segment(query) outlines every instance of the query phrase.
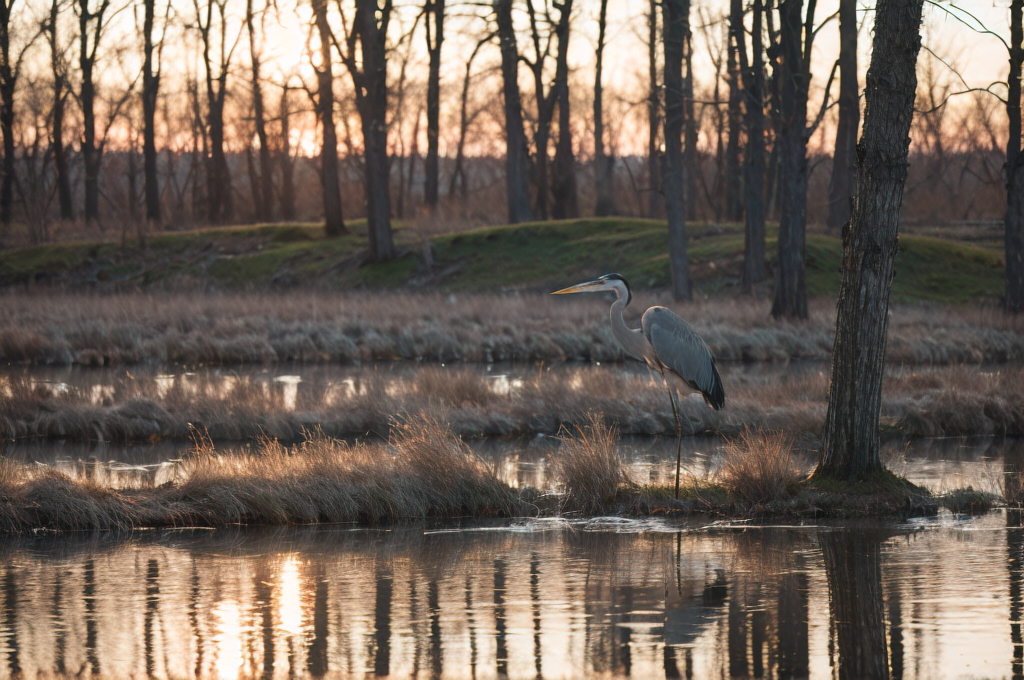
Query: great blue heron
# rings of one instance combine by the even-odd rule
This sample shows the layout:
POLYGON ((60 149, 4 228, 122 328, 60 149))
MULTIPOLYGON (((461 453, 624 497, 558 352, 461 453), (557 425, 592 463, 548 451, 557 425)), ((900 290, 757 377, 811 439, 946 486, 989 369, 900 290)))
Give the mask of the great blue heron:
MULTIPOLYGON (((610 308, 611 327, 613 335, 628 355, 659 371, 665 381, 677 427, 677 436, 681 436, 681 424, 673 390, 665 373, 666 369, 680 377, 687 385, 702 395, 706 403, 715 410, 724 408, 725 394, 714 356, 703 340, 689 324, 667 308, 660 306, 649 307, 642 316, 640 329, 633 329, 626 325, 622 312, 631 301, 631 292, 625 279, 620 274, 607 274, 596 279, 556 291, 551 294, 614 292, 616 297, 610 308)), ((678 497, 681 440, 677 444, 677 463, 675 491, 678 497)))

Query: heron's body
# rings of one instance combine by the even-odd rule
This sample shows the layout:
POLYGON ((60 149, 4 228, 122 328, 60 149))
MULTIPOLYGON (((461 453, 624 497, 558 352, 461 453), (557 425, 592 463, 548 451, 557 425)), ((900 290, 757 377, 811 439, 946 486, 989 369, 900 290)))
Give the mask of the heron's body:
POLYGON ((624 319, 623 312, 631 300, 631 294, 625 280, 617 274, 610 274, 595 280, 557 291, 553 294, 611 291, 617 295, 611 306, 610 318, 613 335, 629 356, 663 372, 667 369, 681 378, 691 388, 701 393, 707 404, 714 409, 721 409, 725 402, 724 390, 714 357, 704 341, 689 324, 667 308, 660 306, 652 306, 643 313, 640 329, 629 328, 624 319))

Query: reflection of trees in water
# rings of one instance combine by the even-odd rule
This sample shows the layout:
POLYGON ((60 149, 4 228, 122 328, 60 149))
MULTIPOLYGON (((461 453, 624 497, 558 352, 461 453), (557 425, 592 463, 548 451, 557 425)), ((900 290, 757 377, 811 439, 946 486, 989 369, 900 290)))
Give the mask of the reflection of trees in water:
POLYGON ((1022 634, 1022 611, 1024 611, 1024 440, 1017 440, 1014 445, 1006 448, 1003 455, 1004 467, 1004 497, 1008 507, 1006 511, 1007 539, 1007 564, 1009 572, 1009 613, 1011 640, 1013 647, 1011 669, 1013 680, 1021 680, 1024 676, 1024 634, 1022 634))
MULTIPOLYGON (((900 563, 881 581, 883 533, 768 529, 661 534, 482 531, 427 535, 422 530, 396 527, 391 533, 334 529, 248 532, 233 542, 231 532, 218 532, 219 540, 202 537, 136 541, 122 552, 120 546, 68 542, 48 555, 40 542, 0 541, 2 594, 0 677, 17 667, 24 676, 101 671, 115 677, 146 674, 209 678, 223 662, 221 603, 230 602, 238 612, 239 667, 265 679, 293 674, 359 676, 364 673, 437 678, 455 672, 467 677, 509 674, 542 677, 594 674, 681 678, 712 674, 716 677, 797 678, 809 675, 809 653, 824 654, 827 613, 821 610, 826 580, 834 613, 835 677, 904 677, 928 676, 928 641, 916 642, 905 622, 926 622, 930 613, 913 608, 932 597, 928 565, 900 563), (136 650, 137 658, 125 661, 124 649, 136 650)), ((1021 677, 1024 530, 1011 518, 1007 541, 1010 573, 1010 614, 1014 646, 1013 677, 1021 677)))
POLYGON ((828 582, 837 643, 838 673, 839 680, 888 680, 889 668, 881 578, 881 544, 888 536, 872 529, 822 530, 819 535, 828 582))

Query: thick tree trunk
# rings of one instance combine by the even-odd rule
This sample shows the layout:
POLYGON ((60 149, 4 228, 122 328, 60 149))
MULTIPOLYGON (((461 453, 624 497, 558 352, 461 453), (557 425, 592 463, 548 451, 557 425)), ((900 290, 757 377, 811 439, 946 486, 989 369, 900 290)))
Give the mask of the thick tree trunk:
POLYGON ((51 135, 51 147, 53 151, 58 197, 61 219, 67 221, 74 220, 73 196, 71 192, 68 162, 63 141, 65 106, 67 93, 66 88, 66 73, 57 32, 59 4, 58 0, 51 0, 49 20, 45 28, 50 49, 51 69, 53 80, 53 105, 51 135))
POLYGON ((363 131, 366 177, 368 234, 371 260, 378 263, 390 261, 396 257, 390 219, 390 166, 387 151, 387 57, 385 49, 386 33, 391 11, 391 0, 386 0, 383 7, 378 6, 377 0, 357 0, 356 28, 358 32, 362 56, 362 70, 360 82, 356 83, 357 101, 363 131))
POLYGON ((571 123, 568 78, 569 72, 567 60, 570 32, 570 18, 573 0, 562 0, 559 22, 556 28, 558 43, 555 78, 552 95, 557 99, 559 112, 559 125, 554 164, 554 175, 552 183, 552 216, 556 219, 566 219, 579 217, 579 207, 574 155, 572 145, 571 123))
POLYGON ((692 34, 690 24, 688 1, 684 16, 685 23, 684 32, 684 53, 685 76, 683 82, 684 112, 684 134, 685 142, 683 154, 684 172, 684 204, 687 219, 693 221, 697 219, 698 175, 700 171, 698 162, 697 147, 698 136, 695 115, 694 98, 692 34))
POLYGON ((725 207, 724 214, 727 220, 737 222, 743 218, 742 173, 740 167, 740 141, 742 121, 742 105, 744 93, 742 80, 743 76, 741 64, 746 61, 745 50, 744 8, 742 0, 730 0, 729 37, 727 53, 728 109, 727 119, 728 127, 728 134, 725 152, 725 207), (741 62, 739 55, 741 49, 745 54, 741 62))
POLYGON ((258 200, 254 200, 257 221, 267 222, 273 218, 273 178, 271 152, 268 139, 261 75, 261 56, 257 44, 253 0, 247 0, 246 19, 250 47, 254 125, 259 145, 259 169, 258 200))
POLYGON ((424 203, 432 210, 438 205, 439 168, 439 112, 441 51, 444 35, 445 0, 428 0, 425 10, 426 33, 429 62, 427 93, 427 139, 428 143, 425 165, 424 203), (433 34, 431 30, 431 18, 433 18, 433 34))
POLYGON ((864 132, 858 148, 858 194, 849 226, 844 229, 844 257, 829 389, 829 404, 822 436, 822 447, 815 475, 845 479, 858 479, 882 467, 879 457, 879 418, 890 290, 898 244, 897 237, 900 206, 907 173, 909 138, 917 82, 915 68, 921 43, 920 28, 923 0, 880 0, 876 12, 873 52, 867 78, 864 132))
MULTIPOLYGON (((329 238, 349 234, 343 218, 339 181, 337 133, 334 120, 333 63, 331 56, 331 33, 327 16, 327 0, 312 0, 312 6, 320 43, 321 65, 317 72, 318 89, 316 111, 321 127, 322 138, 321 151, 321 184, 326 233, 329 238)), ((285 161, 287 196, 282 196, 285 212, 294 212, 294 194, 291 179, 291 161, 285 136, 285 161)), ((287 125, 287 88, 282 98, 283 125, 287 125)), ((282 130, 286 136, 289 131, 282 130)))
MULTIPOLYGON (((745 118, 747 137, 744 165, 745 245, 742 281, 742 291, 751 295, 754 287, 765 279, 765 223, 764 184, 765 162, 764 69, 762 35, 762 25, 764 14, 763 0, 753 0, 753 22, 751 59, 748 64, 741 24, 734 29, 741 61, 741 68, 744 74, 745 118)), ((742 0, 733 0, 736 5, 742 0)))
MULTIPOLYGON (((806 201, 807 186, 806 129, 806 116, 809 81, 809 64, 803 53, 810 48, 801 44, 801 27, 803 0, 782 0, 779 7, 780 26, 779 57, 779 77, 781 81, 780 117, 782 122, 777 141, 779 152, 780 174, 780 220, 778 246, 778 265, 776 269, 774 301, 771 313, 776 318, 806 319, 808 314, 805 263, 806 201)), ((813 8, 808 12, 813 21, 813 8)))
POLYGON ((881 576, 880 537, 874 538, 864 529, 850 530, 825 530, 819 532, 819 540, 823 554, 832 606, 832 618, 835 622, 839 680, 889 680, 888 656, 881 576))
POLYGON ((688 300, 692 298, 689 277, 689 268, 685 227, 684 166, 681 144, 685 113, 684 82, 682 71, 689 11, 689 0, 662 0, 665 65, 664 70, 665 92, 665 120, 664 124, 665 154, 662 180, 668 224, 670 270, 674 297, 678 300, 688 300))
POLYGON ((660 183, 662 168, 662 163, 658 143, 661 124, 661 90, 658 78, 657 48, 658 42, 658 7, 657 0, 649 0, 648 29, 648 67, 649 87, 647 104, 648 112, 648 195, 647 218, 657 218, 663 214, 664 206, 660 183))
POLYGON ((205 25, 200 22, 198 26, 203 44, 203 58, 207 99, 207 125, 209 138, 208 177, 208 220, 214 224, 227 223, 233 219, 233 200, 230 171, 225 152, 224 108, 227 91, 230 52, 223 47, 228 39, 224 4, 215 0, 207 0, 205 25), (214 6, 218 9, 220 25, 220 57, 217 61, 217 72, 215 76, 211 52, 214 48, 212 35, 214 6))
MULTIPOLYGON (((291 156, 290 141, 290 128, 289 89, 286 84, 282 91, 279 116, 281 125, 280 154, 279 160, 282 177, 280 202, 282 219, 289 221, 295 219, 295 201, 294 168, 291 156)), ((340 198, 339 200, 339 215, 340 213, 340 198)))
POLYGON ((144 47, 143 86, 142 96, 143 110, 143 132, 144 188, 146 212, 146 220, 157 224, 161 218, 160 193, 158 181, 157 154, 155 139, 155 117, 160 77, 159 71, 154 72, 154 53, 156 49, 153 40, 153 34, 155 19, 155 0, 144 0, 144 23, 143 27, 144 47))
POLYGON ((604 142, 603 89, 603 60, 606 37, 608 0, 600 0, 598 38, 595 55, 596 57, 593 112, 594 116, 595 150, 594 165, 596 201, 595 206, 595 213, 598 217, 611 215, 616 212, 613 194, 614 157, 607 155, 604 142))
POLYGON ((107 5, 101 4, 99 11, 95 14, 90 12, 88 0, 79 0, 79 37, 80 47, 79 60, 81 84, 79 101, 82 113, 83 139, 81 147, 84 169, 84 217, 87 223, 95 222, 98 218, 100 157, 100 150, 97 148, 95 122, 95 87, 93 75, 99 32, 99 28, 102 24, 102 13, 107 5), (90 24, 93 19, 97 19, 97 27, 94 35, 90 24), (92 41, 90 50, 90 36, 92 41))
POLYGON ((17 74, 15 66, 11 62, 11 38, 10 31, 11 11, 15 0, 0 0, 0 133, 3 137, 4 156, 0 184, 0 223, 6 226, 10 223, 12 215, 14 182, 15 176, 15 145, 14 141, 15 97, 17 74))
POLYGON ((856 191, 856 158, 855 151, 859 122, 859 91, 857 57, 858 29, 856 11, 856 0, 840 0, 839 12, 840 30, 840 49, 839 64, 840 72, 839 115, 829 193, 828 228, 838 231, 849 219, 852 201, 856 191))
POLYGON ((1004 222, 1005 236, 1005 289, 1004 304, 1007 311, 1015 313, 1024 312, 1024 155, 1021 151, 1021 85, 1020 76, 1024 58, 1024 30, 1022 26, 1022 14, 1024 10, 1024 0, 1013 0, 1011 4, 1011 26, 1009 90, 1006 104, 1009 121, 1009 130, 1006 159, 1006 181, 1007 205, 1004 222))
POLYGON ((504 101, 506 144, 506 179, 509 221, 514 224, 533 220, 529 192, 529 159, 523 123, 520 91, 518 85, 518 53, 511 11, 513 0, 495 0, 495 9, 501 53, 504 101))

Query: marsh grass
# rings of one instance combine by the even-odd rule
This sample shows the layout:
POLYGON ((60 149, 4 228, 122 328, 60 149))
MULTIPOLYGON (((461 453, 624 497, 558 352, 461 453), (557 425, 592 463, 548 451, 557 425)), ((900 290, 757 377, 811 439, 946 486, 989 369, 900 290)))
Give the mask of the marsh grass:
POLYGON ((605 422, 604 416, 591 411, 586 417, 585 424, 575 426, 575 432, 563 431, 561 445, 553 460, 554 475, 564 491, 562 507, 565 511, 592 514, 599 512, 613 503, 621 486, 629 483, 627 468, 618 451, 616 429, 605 422))
POLYGON ((793 442, 789 435, 745 428, 738 436, 727 439, 724 449, 722 466, 717 478, 724 487, 747 502, 756 505, 776 502, 790 495, 790 487, 798 478, 798 472, 792 450, 793 442))

